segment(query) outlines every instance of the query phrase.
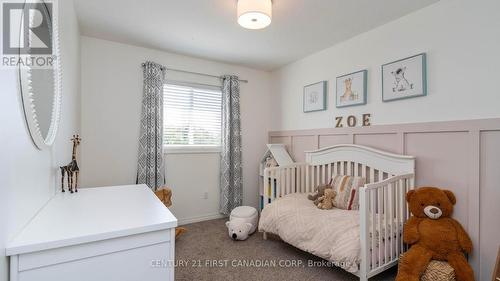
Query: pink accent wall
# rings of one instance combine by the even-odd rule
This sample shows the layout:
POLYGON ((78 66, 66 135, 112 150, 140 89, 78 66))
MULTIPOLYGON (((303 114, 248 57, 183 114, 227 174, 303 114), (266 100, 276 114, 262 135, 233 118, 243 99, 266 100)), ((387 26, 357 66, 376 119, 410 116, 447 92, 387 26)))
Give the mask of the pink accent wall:
POLYGON ((351 143, 352 143, 352 136, 345 134, 340 134, 336 135, 319 135, 319 148, 322 148, 332 146, 336 144, 351 143))
MULTIPOLYGON (((500 163, 500 131, 497 130, 493 131, 481 131, 479 138, 480 143, 479 160, 479 177, 473 177, 476 182, 479 178, 480 186, 480 193, 479 206, 481 215, 479 222, 480 228, 481 272, 492 272, 500 243, 500 163)), ((489 276, 484 276, 484 280, 488 280, 489 276)))
POLYGON ((298 162, 304 161, 304 151, 312 150, 337 144, 350 143, 368 146, 391 152, 411 155, 416 157, 416 186, 436 186, 452 190, 458 199, 453 216, 466 228, 474 243, 474 251, 469 260, 475 270, 477 280, 490 280, 500 241, 500 206, 499 202, 500 198, 500 118, 474 120, 386 125, 379 125, 368 127, 311 129, 307 130, 269 131, 269 143, 284 143, 294 160, 298 162))

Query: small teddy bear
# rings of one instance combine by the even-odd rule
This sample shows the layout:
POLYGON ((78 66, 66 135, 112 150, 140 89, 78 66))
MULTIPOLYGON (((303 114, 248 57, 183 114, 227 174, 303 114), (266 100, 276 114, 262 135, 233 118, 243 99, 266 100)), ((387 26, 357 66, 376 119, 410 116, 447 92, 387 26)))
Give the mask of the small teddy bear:
POLYGON ((334 200, 337 193, 333 189, 329 188, 328 188, 324 190, 324 195, 318 199, 321 201, 317 205, 317 207, 324 210, 328 210, 333 208, 334 206, 334 200))
POLYGON ((320 186, 316 187, 316 190, 314 194, 310 194, 308 195, 308 199, 313 201, 314 205, 318 206, 317 205, 322 201, 318 199, 324 195, 324 193, 325 189, 329 189, 333 188, 329 185, 327 184, 323 185, 318 185, 320 186))

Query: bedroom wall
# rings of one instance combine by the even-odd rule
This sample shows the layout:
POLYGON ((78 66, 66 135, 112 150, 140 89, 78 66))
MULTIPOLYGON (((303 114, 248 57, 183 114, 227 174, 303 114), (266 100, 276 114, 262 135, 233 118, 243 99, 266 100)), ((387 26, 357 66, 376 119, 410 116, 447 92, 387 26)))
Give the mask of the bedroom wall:
POLYGON ((346 116, 352 114, 372 113, 372 124, 383 124, 454 120, 500 117, 498 106, 500 99, 494 83, 500 75, 500 57, 498 53, 500 38, 497 34, 500 29, 500 1, 492 0, 469 1, 465 0, 442 0, 434 4, 406 16, 300 60, 273 72, 273 107, 272 130, 299 129, 334 127, 333 116, 346 116), (428 88, 428 96, 387 103, 382 103, 380 66, 385 63, 422 52, 427 52, 428 88), (349 107, 339 109, 335 108, 335 77, 362 69, 368 69, 368 104, 364 106, 349 107), (302 96, 303 86, 323 80, 328 80, 328 111, 306 113, 302 113, 302 96))
MULTIPOLYGON (((87 186, 95 186, 129 184, 135 184, 139 129, 143 82, 140 64, 146 60, 153 60, 168 67, 218 75, 223 74, 235 74, 244 79, 249 79, 249 84, 241 83, 241 105, 243 156, 244 205, 258 206, 257 185, 258 163, 264 151, 267 138, 268 122, 269 73, 242 67, 113 42, 81 36, 82 59, 82 148, 81 165, 82 185, 87 186)), ((196 153, 194 154, 166 154, 166 175, 167 185, 173 189, 173 206, 171 210, 182 223, 218 217, 219 183, 219 153, 196 153), (209 198, 203 198, 206 191, 209 198)), ((219 85, 218 79, 168 72, 167 79, 219 85)))
POLYGON ((0 127, 0 155, 2 155, 0 163, 0 281, 8 281, 8 258, 4 256, 6 243, 27 223, 55 192, 55 183, 57 166, 71 160, 71 144, 69 140, 72 134, 79 131, 80 121, 79 103, 80 97, 79 31, 72 1, 59 1, 60 38, 63 75, 62 86, 63 92, 61 121, 55 142, 51 150, 40 151, 33 145, 27 129, 19 95, 16 71, 0 69, 0 80, 2 99, 0 106, 0 119, 3 123, 0 127))

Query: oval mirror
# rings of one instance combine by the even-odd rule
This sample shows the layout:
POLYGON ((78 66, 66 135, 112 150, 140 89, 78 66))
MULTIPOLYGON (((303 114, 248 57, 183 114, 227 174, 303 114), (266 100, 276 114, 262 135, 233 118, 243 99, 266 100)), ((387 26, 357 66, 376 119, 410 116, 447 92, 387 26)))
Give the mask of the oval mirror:
POLYGON ((45 149, 53 144, 57 131, 60 115, 61 91, 59 44, 57 28, 57 12, 54 2, 40 0, 25 2, 19 16, 19 62, 18 67, 21 93, 26 120, 31 137, 35 145, 40 149, 45 149))

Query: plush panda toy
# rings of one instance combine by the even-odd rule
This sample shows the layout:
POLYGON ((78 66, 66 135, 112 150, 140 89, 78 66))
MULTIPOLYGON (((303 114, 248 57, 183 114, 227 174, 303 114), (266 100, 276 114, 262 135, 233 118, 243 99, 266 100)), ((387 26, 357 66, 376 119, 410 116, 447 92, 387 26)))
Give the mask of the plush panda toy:
POLYGON ((236 240, 246 240, 250 234, 254 233, 256 229, 258 218, 258 214, 256 209, 252 207, 246 206, 240 206, 233 209, 230 216, 230 220, 225 223, 228 229, 228 233, 231 239, 236 240))

